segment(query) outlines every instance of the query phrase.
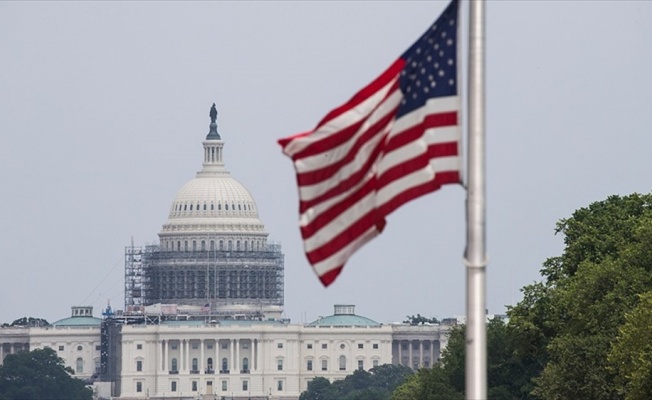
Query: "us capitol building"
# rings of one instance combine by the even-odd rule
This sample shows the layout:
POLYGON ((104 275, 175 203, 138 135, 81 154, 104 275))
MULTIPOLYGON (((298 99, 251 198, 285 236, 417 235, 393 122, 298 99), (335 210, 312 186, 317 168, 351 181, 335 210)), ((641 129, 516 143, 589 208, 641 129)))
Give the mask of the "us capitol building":
POLYGON ((171 205, 167 221, 159 234, 159 245, 128 246, 125 252, 125 305, 123 310, 103 309, 101 318, 93 316, 93 307, 74 306, 70 316, 45 327, 0 327, 0 364, 7 354, 47 347, 54 349, 75 372, 75 376, 93 385, 98 398, 149 399, 297 400, 313 378, 342 379, 357 369, 369 369, 384 364, 400 364, 414 368, 429 367, 439 359, 441 350, 446 346, 450 325, 383 324, 356 314, 354 305, 335 305, 333 314, 307 324, 297 324, 283 318, 284 292, 284 260, 280 245, 268 241, 268 233, 259 217, 255 201, 248 190, 230 175, 224 164, 224 142, 216 127, 217 110, 212 105, 210 130, 203 143, 203 165, 197 175, 180 189, 171 205))

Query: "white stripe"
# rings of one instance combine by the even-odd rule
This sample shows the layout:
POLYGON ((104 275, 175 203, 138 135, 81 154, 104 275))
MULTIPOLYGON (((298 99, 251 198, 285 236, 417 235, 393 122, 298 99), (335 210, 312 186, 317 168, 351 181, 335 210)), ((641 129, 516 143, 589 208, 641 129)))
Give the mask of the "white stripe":
POLYGON ((386 203, 391 200, 399 194, 407 190, 431 181, 434 179, 434 174, 431 167, 426 167, 393 181, 389 184, 379 190, 377 196, 377 207, 381 207, 386 203))
POLYGON ((391 132, 390 137, 395 135, 423 122, 424 118, 428 115, 455 111, 459 112, 461 106, 459 96, 449 96, 445 97, 431 98, 421 107, 409 113, 404 115, 397 119, 391 132))
POLYGON ((283 152, 290 157, 302 151, 310 145, 326 138, 334 133, 338 132, 347 127, 353 125, 366 118, 382 100, 387 94, 397 78, 392 80, 361 103, 324 124, 318 127, 308 135, 303 136, 293 139, 283 148, 283 152))
MULTIPOLYGON (((375 207, 375 192, 372 191, 353 205, 345 209, 316 232, 310 238, 304 238, 304 245, 306 252, 310 252, 322 246, 346 230, 375 207)), ((301 218, 301 225, 303 226, 315 219, 313 218, 308 221, 301 218)), ((319 216, 316 213, 314 217, 319 216)))
MULTIPOLYGON (((357 152, 354 158, 348 163, 340 167, 334 175, 323 181, 312 185, 303 185, 299 187, 299 197, 304 201, 309 201, 322 195, 353 175, 358 172, 371 157, 372 152, 379 142, 384 139, 391 127, 391 120, 390 125, 385 128, 380 130, 375 136, 367 141, 357 152)), ((299 173, 320 169, 339 161, 349 152, 355 139, 364 133, 368 127, 366 123, 355 135, 352 139, 331 151, 313 156, 300 159, 295 161, 295 170, 299 173)), ((376 110, 384 115, 373 115, 380 117, 384 116, 396 106, 393 102, 398 103, 401 98, 393 95, 376 110)))
POLYGON ((313 265, 313 267, 318 276, 322 276, 337 267, 344 265, 352 254, 365 244, 377 236, 379 233, 374 225, 372 227, 354 240, 349 243, 348 245, 324 260, 313 265))

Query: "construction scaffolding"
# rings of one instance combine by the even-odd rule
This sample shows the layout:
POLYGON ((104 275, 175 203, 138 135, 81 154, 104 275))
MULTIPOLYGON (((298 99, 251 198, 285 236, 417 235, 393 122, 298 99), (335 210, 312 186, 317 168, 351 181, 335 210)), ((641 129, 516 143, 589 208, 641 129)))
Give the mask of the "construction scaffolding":
POLYGON ((157 246, 127 247, 125 251, 125 312, 141 311, 144 306, 160 303, 165 304, 179 304, 209 307, 213 309, 226 305, 269 306, 282 306, 284 301, 284 258, 279 244, 268 244, 260 251, 231 251, 215 250, 193 251, 168 251, 157 246))

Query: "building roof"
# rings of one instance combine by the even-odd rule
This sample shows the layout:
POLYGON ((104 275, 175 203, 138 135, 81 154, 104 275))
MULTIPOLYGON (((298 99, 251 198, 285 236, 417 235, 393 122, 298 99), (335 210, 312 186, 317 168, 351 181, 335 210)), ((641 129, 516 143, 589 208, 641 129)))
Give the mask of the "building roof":
POLYGON ((335 311, 333 315, 325 317, 321 317, 317 320, 307 325, 310 326, 329 326, 333 327, 356 326, 360 327, 362 326, 366 327, 371 326, 381 326, 381 324, 369 318, 359 315, 355 315, 354 311, 355 311, 354 305, 344 305, 338 304, 333 307, 335 311))
POLYGON ((94 317, 82 316, 76 316, 74 317, 70 317, 62 319, 52 323, 52 326, 58 327, 73 326, 88 326, 90 327, 95 326, 99 327, 102 323, 102 319, 94 317))

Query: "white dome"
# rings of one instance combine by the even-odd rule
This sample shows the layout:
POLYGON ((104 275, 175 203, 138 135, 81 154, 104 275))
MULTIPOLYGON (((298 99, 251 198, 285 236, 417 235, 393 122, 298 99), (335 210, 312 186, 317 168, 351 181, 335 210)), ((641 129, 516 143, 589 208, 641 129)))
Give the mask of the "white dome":
MULTIPOLYGON (((223 159, 223 151, 224 143, 215 130, 215 135, 209 135, 203 143, 204 149, 204 160, 202 170, 198 172, 196 177, 184 185, 177 194, 171 206, 167 222, 159 235, 162 244, 166 243, 169 249, 173 246, 173 241, 198 239, 198 237, 233 236, 234 240, 241 240, 257 238, 264 240, 267 235, 263 224, 258 217, 256 204, 250 192, 240 183, 231 176, 224 166, 223 159)), ((211 133, 216 127, 211 123, 211 133)))

